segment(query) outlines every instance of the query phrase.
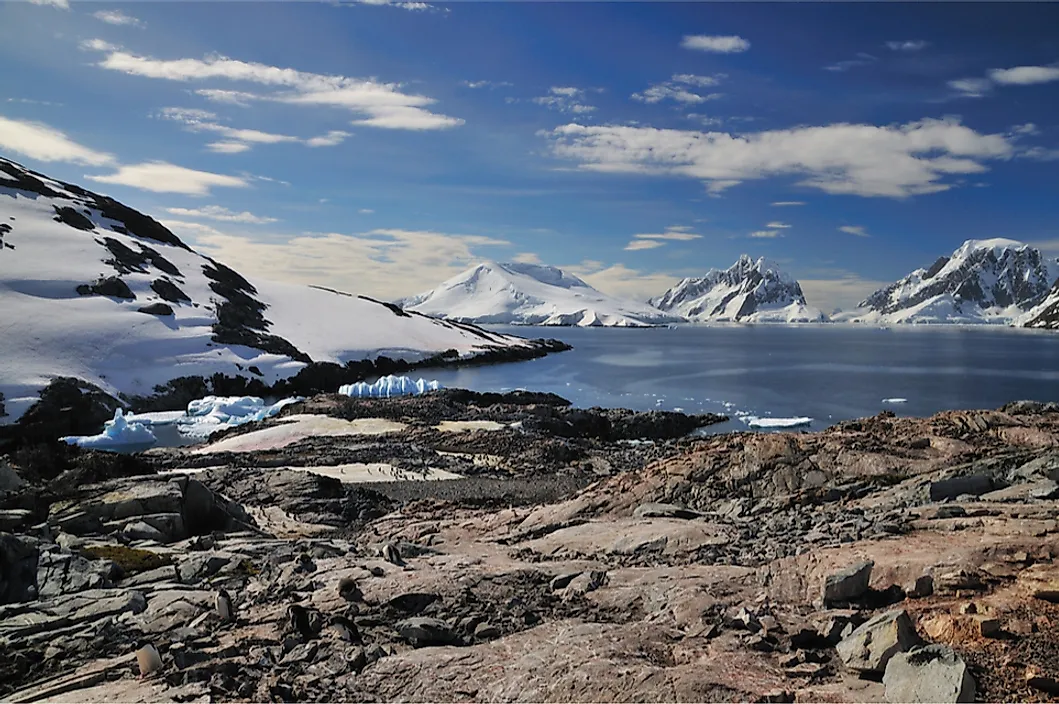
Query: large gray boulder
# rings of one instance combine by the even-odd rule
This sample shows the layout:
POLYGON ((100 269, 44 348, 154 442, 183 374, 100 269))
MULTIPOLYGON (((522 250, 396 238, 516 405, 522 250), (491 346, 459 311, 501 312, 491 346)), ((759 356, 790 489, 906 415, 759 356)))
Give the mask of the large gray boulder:
POLYGON ((907 651, 920 644, 920 639, 911 620, 902 608, 881 614, 862 624, 836 646, 836 651, 843 662, 849 669, 859 672, 883 672, 891 658, 898 653, 907 651))
POLYGON ((826 607, 836 603, 848 602, 864 595, 868 591, 872 569, 874 565, 874 561, 865 561, 846 568, 827 577, 824 584, 823 600, 826 607))
POLYGON ((963 660, 948 646, 936 644, 913 648, 907 652, 897 653, 891 658, 886 666, 883 682, 887 701, 894 703, 951 703, 974 702, 976 694, 975 682, 963 660))
POLYGON ((451 645, 460 645, 460 639, 452 627, 446 622, 439 619, 426 617, 418 617, 405 620, 397 624, 396 629, 398 633, 402 638, 415 647, 421 647, 451 645))

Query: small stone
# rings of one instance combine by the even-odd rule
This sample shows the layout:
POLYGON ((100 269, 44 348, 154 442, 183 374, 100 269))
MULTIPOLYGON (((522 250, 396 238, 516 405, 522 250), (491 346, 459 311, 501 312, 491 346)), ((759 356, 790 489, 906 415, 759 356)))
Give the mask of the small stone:
POLYGON ((932 595, 934 590, 933 576, 926 574, 918 577, 912 584, 908 585, 905 589, 906 596, 913 599, 924 598, 932 595))
POLYGON ((822 674, 828 669, 826 665, 806 662, 790 667, 784 668, 784 674, 790 678, 807 678, 812 679, 822 674))
POLYGON ((846 568, 827 577, 824 584, 823 599, 825 606, 840 602, 847 602, 858 598, 868 591, 872 568, 875 566, 873 561, 865 561, 846 568))
POLYGON ((374 566, 369 569, 370 574, 374 577, 383 577, 385 574, 385 570, 378 566, 374 566))
POLYGON ((474 637, 479 640, 493 640, 501 635, 500 630, 488 622, 477 624, 474 630, 474 637))
POLYGON ((1059 695, 1059 679, 1048 675, 1035 666, 1031 666, 1026 667, 1025 676, 1025 681, 1031 687, 1040 691, 1055 695, 1059 695))
POLYGON ((1002 631, 999 619, 980 616, 975 620, 980 637, 985 638, 996 638, 1000 636, 1002 631))
POLYGON ((424 617, 418 617, 405 620, 397 624, 396 629, 399 635, 414 647, 423 647, 441 645, 456 645, 460 644, 460 639, 448 623, 439 619, 424 617))
POLYGON ((886 700, 895 704, 905 702, 946 703, 975 702, 975 682, 963 660, 948 646, 934 644, 915 648, 905 653, 896 653, 887 663, 883 678, 886 700))
POLYGON ((367 665, 368 661, 365 648, 361 647, 355 647, 346 654, 346 660, 351 670, 359 674, 367 665))
POLYGON ((561 574, 553 577, 549 584, 551 591, 558 591, 567 587, 570 583, 572 581, 581 574, 581 571, 574 571, 561 574))
POLYGON ((952 504, 939 506, 934 514, 933 518, 938 520, 945 519, 966 517, 967 515, 966 509, 960 505, 952 504))
POLYGON ((977 605, 972 601, 960 605, 959 610, 959 614, 974 614, 978 613, 977 605))

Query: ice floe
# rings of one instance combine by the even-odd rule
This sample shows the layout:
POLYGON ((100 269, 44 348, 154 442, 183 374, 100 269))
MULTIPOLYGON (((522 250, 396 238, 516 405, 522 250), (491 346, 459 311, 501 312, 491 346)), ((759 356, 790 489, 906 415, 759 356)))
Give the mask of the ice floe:
POLYGON ((902 404, 907 402, 909 400, 906 398, 901 398, 888 398, 882 399, 882 403, 889 404, 902 404))
POLYGON ((69 436, 61 438, 62 442, 88 449, 111 451, 126 451, 131 452, 147 449, 153 446, 157 441, 156 437, 149 428, 139 422, 129 422, 125 417, 122 409, 118 407, 112 420, 106 421, 102 432, 96 435, 88 436, 69 436))
POLYGON ((773 429, 792 428, 808 426, 812 423, 813 419, 809 417, 801 417, 779 418, 750 416, 746 416, 740 419, 747 423, 748 427, 754 429, 773 429))
POLYGON ((339 394, 357 398, 387 398, 395 396, 418 395, 443 388, 437 380, 431 381, 403 376, 385 376, 373 383, 359 382, 340 386, 339 394))

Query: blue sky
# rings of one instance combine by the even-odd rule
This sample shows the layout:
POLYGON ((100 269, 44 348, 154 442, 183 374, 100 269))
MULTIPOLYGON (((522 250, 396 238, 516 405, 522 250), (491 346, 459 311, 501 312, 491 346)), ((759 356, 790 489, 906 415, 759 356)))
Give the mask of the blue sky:
POLYGON ((775 259, 801 280, 811 302, 823 308, 850 307, 866 294, 974 238, 1010 237, 1059 251, 1059 4, 486 3, 113 3, 0 2, 0 153, 57 177, 103 191, 158 217, 189 242, 247 273, 394 298, 428 289, 479 259, 539 261, 571 269, 605 291, 640 298, 658 294, 678 278, 729 265, 742 253, 775 259))

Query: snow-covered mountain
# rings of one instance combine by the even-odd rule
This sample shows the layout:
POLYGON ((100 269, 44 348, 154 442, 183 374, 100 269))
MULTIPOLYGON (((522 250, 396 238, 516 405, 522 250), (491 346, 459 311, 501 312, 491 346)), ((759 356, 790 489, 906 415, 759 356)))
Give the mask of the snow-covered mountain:
POLYGON ((682 321, 678 316, 670 315, 644 303, 620 299, 604 294, 577 277, 554 267, 521 263, 498 263, 489 261, 481 263, 446 281, 433 290, 398 302, 405 309, 452 320, 488 324, 603 326, 648 326, 682 321))
POLYGON ((726 270, 713 269, 701 278, 686 278, 660 296, 650 300, 651 304, 664 311, 679 315, 696 322, 778 322, 785 323, 826 321, 827 317, 818 309, 807 304, 799 283, 774 264, 763 258, 755 260, 743 254, 734 265, 726 270))
POLYGON ((249 280, 227 266, 194 251, 160 223, 111 199, 33 172, 0 157, 0 425, 13 422, 38 399, 40 391, 56 377, 73 377, 94 384, 110 394, 152 395, 155 386, 181 376, 209 376, 218 372, 269 383, 293 376, 313 361, 345 362, 380 357, 416 361, 454 349, 462 357, 539 347, 537 342, 405 312, 388 303, 318 288, 249 280))
POLYGON ((1057 279, 1050 290, 1039 303, 1017 319, 1014 324, 1024 327, 1059 330, 1059 279, 1057 279))
POLYGON ((968 240, 949 256, 942 256, 927 269, 918 269, 899 281, 874 293, 860 304, 861 310, 849 316, 852 321, 890 324, 907 323, 1010 324, 1020 319, 1033 307, 1040 304, 1059 275, 1059 262, 1043 257, 1037 249, 1013 240, 998 238, 985 240, 968 240))

